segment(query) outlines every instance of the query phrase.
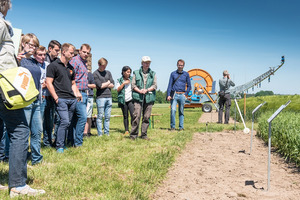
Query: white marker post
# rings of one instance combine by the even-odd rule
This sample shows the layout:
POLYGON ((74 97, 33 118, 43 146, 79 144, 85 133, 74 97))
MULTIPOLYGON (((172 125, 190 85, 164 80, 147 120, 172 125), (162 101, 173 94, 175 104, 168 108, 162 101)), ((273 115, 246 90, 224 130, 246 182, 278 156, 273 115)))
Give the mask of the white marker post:
POLYGON ((244 120, 239 107, 237 102, 236 99, 234 99, 235 103, 236 104, 241 118, 244 126, 244 130, 242 131, 246 134, 248 134, 250 131, 250 129, 246 127, 244 120))
POLYGON ((252 145, 253 135, 254 121, 254 113, 260 109, 266 102, 259 104, 252 112, 252 127, 251 132, 250 147, 250 154, 251 156, 252 149, 252 145))
POLYGON ((277 117, 277 116, 291 101, 290 99, 285 105, 281 105, 279 109, 267 120, 269 124, 269 130, 268 147, 268 183, 267 190, 269 190, 270 186, 270 168, 271 152, 271 123, 273 119, 277 117))

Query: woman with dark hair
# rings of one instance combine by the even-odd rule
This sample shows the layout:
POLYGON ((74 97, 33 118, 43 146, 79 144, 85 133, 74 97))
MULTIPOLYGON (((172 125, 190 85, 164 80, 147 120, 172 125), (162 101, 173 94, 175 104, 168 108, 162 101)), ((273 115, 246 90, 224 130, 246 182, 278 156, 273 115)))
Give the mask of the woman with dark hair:
POLYGON ((131 73, 132 71, 130 67, 128 66, 124 66, 121 73, 122 75, 122 77, 117 80, 116 86, 118 94, 118 104, 121 109, 122 109, 124 126, 125 127, 125 131, 124 135, 128 135, 130 133, 128 132, 129 128, 128 111, 129 111, 131 118, 131 124, 133 119, 134 105, 132 101, 132 96, 131 79, 132 81, 131 73))

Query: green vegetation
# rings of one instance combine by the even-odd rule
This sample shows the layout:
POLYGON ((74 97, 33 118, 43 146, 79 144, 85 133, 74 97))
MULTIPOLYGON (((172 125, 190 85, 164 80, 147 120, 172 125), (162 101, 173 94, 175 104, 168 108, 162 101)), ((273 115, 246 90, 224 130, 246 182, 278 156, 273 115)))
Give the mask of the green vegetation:
MULTIPOLYGON (((110 129, 110 136, 104 136, 100 137, 94 136, 84 139, 84 145, 80 148, 74 148, 70 147, 62 154, 57 154, 54 148, 42 148, 41 151, 44 157, 43 163, 32 167, 30 161, 28 164, 28 184, 34 188, 46 189, 46 194, 42 196, 37 197, 37 199, 149 199, 151 194, 154 193, 159 182, 163 180, 169 168, 173 163, 176 157, 185 147, 186 143, 192 139, 193 133, 206 131, 206 124, 199 124, 198 121, 202 113, 201 108, 191 109, 185 109, 185 130, 181 132, 168 130, 169 126, 170 112, 169 104, 155 104, 152 113, 157 114, 162 114, 162 116, 155 116, 155 125, 154 129, 149 127, 148 136, 152 139, 148 141, 140 139, 133 141, 123 135, 124 131, 123 125, 121 117, 111 118, 110 129)), ((8 164, 0 163, 0 184, 7 185, 8 181, 8 164)), ((228 126, 216 124, 209 124, 207 127, 208 131, 219 131, 228 126)), ((112 111, 112 115, 119 115, 122 113, 120 108, 114 103, 112 111)), ((7 192, 0 192, 0 199, 8 199, 7 192)), ((96 135, 96 129, 92 129, 92 134, 96 135)), ((229 130, 234 127, 228 125, 229 130)))
MULTIPOLYGON (((300 163, 300 125, 299 127, 300 121, 300 112, 296 113, 291 111, 286 112, 284 111, 278 115, 272 122, 271 129, 272 136, 271 138, 272 146, 279 150, 277 151, 282 154, 285 158, 296 163, 298 166, 300 163)), ((258 129, 259 129, 258 134, 266 143, 268 142, 269 124, 267 121, 269 117, 274 113, 269 111, 264 113, 259 117, 258 122, 259 120, 258 129)))
MULTIPOLYGON (((267 111, 275 112, 280 106, 284 104, 289 100, 291 100, 291 103, 285 108, 285 112, 286 111, 300 112, 300 95, 275 95, 271 96, 253 97, 251 97, 246 99, 246 114, 245 121, 252 121, 252 111, 260 104, 264 102, 267 102, 264 106, 259 109, 255 114, 256 115, 255 119, 257 119, 261 114, 266 112, 267 111)), ((238 102, 242 114, 244 117, 244 99, 239 99, 238 102)), ((231 114, 231 116, 234 116, 235 103, 232 99, 231 114)), ((237 114, 237 115, 237 119, 239 122, 240 118, 239 114, 237 114)))
MULTIPOLYGON (((267 121, 278 108, 289 100, 292 102, 272 121, 272 127, 271 131, 272 135, 271 142, 272 140, 272 146, 276 148, 287 160, 292 161, 299 165, 300 161, 300 106, 300 95, 278 95, 274 96, 255 97, 247 98, 246 103, 246 114, 245 121, 252 121, 252 112, 257 106, 265 101, 268 102, 255 113, 255 121, 258 122, 258 136, 262 138, 266 143, 268 142, 269 126, 267 121)), ((244 100, 240 98, 239 105, 243 116, 244 114, 244 100)), ((232 106, 231 111, 231 115, 234 116, 234 106, 232 106)), ((240 120, 239 114, 237 114, 237 119, 240 120)), ((234 105, 234 102, 231 103, 234 105)))

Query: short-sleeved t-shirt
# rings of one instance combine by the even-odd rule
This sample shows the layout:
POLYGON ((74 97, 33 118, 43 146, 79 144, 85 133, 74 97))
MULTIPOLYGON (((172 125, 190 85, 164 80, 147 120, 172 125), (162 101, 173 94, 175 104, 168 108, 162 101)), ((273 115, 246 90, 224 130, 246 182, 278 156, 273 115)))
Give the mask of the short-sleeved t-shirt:
MULTIPOLYGON (((94 77, 92 73, 90 72, 88 72, 88 84, 95 84, 94 77)), ((88 95, 89 97, 93 97, 94 94, 93 89, 94 88, 89 88, 88 91, 88 95)))
POLYGON ((53 85, 56 93, 59 98, 69 99, 73 99, 76 98, 73 92, 72 87, 72 81, 75 80, 75 73, 73 68, 68 62, 67 67, 63 64, 59 58, 58 58, 47 67, 47 71, 46 76, 50 78, 53 78, 53 85))

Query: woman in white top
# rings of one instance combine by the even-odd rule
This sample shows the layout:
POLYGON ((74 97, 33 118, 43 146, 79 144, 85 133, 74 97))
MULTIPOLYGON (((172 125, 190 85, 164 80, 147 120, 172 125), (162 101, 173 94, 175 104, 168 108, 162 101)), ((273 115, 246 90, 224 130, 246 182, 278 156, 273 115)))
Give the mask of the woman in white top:
POLYGON ((132 71, 130 67, 128 66, 124 66, 121 73, 122 75, 122 77, 117 80, 116 86, 118 94, 118 104, 121 109, 122 109, 124 126, 125 127, 125 131, 124 135, 125 135, 129 134, 128 129, 129 131, 129 124, 128 115, 128 111, 129 111, 131 118, 131 124, 132 122, 134 110, 134 105, 132 101, 132 96, 131 79, 132 81, 131 73, 132 71))

